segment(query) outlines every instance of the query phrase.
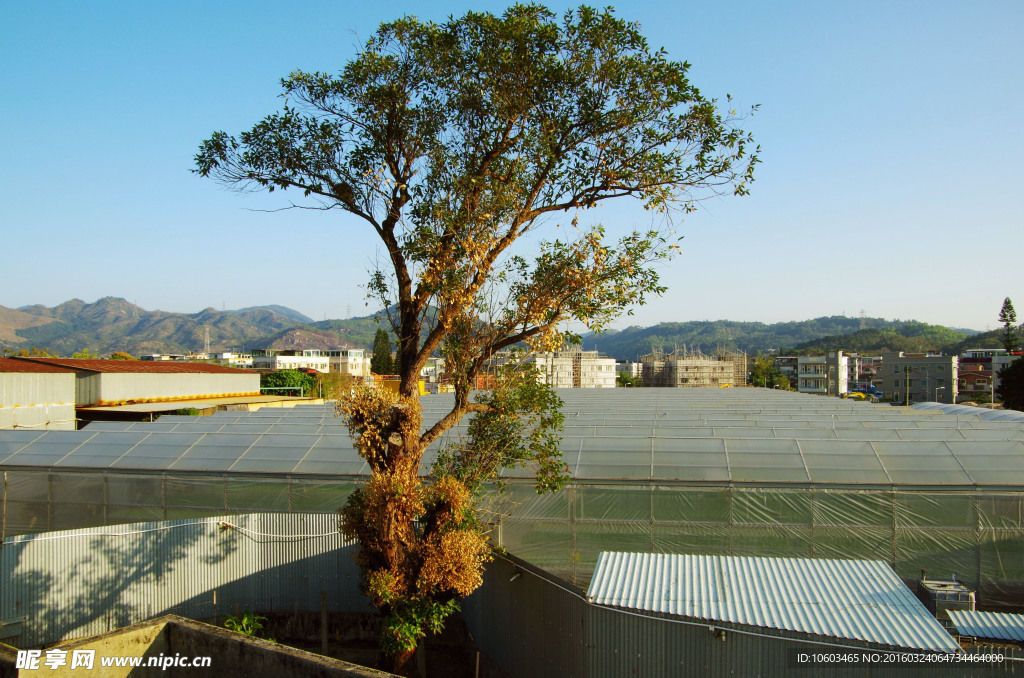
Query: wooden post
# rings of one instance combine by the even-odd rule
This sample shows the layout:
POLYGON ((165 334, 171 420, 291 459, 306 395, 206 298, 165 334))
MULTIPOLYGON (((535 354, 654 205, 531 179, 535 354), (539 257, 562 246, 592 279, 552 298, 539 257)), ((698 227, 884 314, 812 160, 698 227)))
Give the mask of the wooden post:
POLYGON ((328 652, 328 633, 327 626, 328 622, 327 615, 327 611, 326 592, 322 589, 321 594, 321 654, 326 656, 328 652))

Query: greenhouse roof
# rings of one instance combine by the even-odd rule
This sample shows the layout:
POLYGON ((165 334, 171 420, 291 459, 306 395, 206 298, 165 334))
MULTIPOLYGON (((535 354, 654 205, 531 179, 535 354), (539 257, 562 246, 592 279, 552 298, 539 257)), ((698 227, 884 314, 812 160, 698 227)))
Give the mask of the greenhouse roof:
POLYGON ((948 652, 961 652, 959 646, 885 562, 876 561, 601 552, 586 597, 596 604, 690 617, 709 621, 735 623, 793 631, 835 638, 866 641, 885 645, 948 652))
MULTIPOLYGON (((645 481, 707 484, 752 483, 845 486, 936 486, 954 488, 985 486, 1024 488, 1024 421, 987 421, 975 414, 898 408, 761 389, 585 389, 561 391, 565 424, 561 447, 572 478, 580 482, 645 481)), ((253 412, 221 412, 209 417, 165 416, 153 423, 97 422, 79 431, 0 431, 0 467, 128 471, 335 476, 365 476, 369 468, 355 452, 347 431, 330 406, 302 405, 291 408, 268 408, 253 412)), ((451 395, 423 396, 424 421, 437 421, 453 403, 451 395)), ((511 479, 530 475, 520 469, 506 474, 511 479)), ((429 464, 440 445, 434 444, 424 460, 429 464)), ((448 433, 448 441, 465 432, 462 426, 448 433)))

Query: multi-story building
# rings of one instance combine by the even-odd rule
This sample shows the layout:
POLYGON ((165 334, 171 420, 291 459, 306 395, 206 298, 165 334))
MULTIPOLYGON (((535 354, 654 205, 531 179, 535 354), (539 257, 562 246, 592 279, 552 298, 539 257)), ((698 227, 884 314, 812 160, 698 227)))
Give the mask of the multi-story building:
POLYGON ((253 359, 253 367, 257 369, 279 370, 286 369, 311 369, 325 373, 330 372, 330 357, 321 354, 326 352, 319 350, 293 350, 257 349, 252 351, 253 359))
POLYGON ((880 373, 881 390, 895 402, 906 404, 929 401, 947 403, 955 403, 957 398, 959 366, 958 357, 927 353, 908 353, 901 352, 884 354, 882 369, 880 373))
POLYGON ((828 373, 825 356, 798 356, 797 361, 797 390, 802 393, 824 394, 828 393, 827 378, 828 373))
MULTIPOLYGON (((488 363, 490 368, 519 363, 531 365, 537 369, 539 379, 555 388, 614 388, 616 384, 616 367, 614 358, 603 357, 596 351, 586 351, 571 348, 562 351, 524 354, 507 351, 501 351, 492 356, 488 363)), ((481 389, 494 388, 494 374, 478 374, 476 388, 481 389)))
POLYGON ((542 381, 556 388, 614 388, 616 384, 616 364, 613 358, 603 357, 596 351, 587 351, 570 349, 551 353, 540 353, 530 356, 526 361, 534 364, 540 372, 542 381))
POLYGON ((797 356, 779 356, 774 359, 774 364, 781 374, 789 380, 791 390, 798 390, 799 384, 799 364, 797 356))
POLYGON ((1022 356, 1020 351, 1010 353, 1003 349, 970 349, 960 354, 960 373, 967 371, 987 371, 991 372, 995 381, 991 388, 999 387, 999 373, 1012 362, 1022 356))
POLYGON ((705 387, 742 386, 746 384, 747 376, 747 367, 746 354, 724 352, 714 355, 705 355, 699 352, 666 354, 657 352, 641 357, 641 376, 643 387, 705 387))
POLYGON ((841 351, 831 351, 823 356, 801 356, 797 358, 797 388, 798 392, 834 396, 838 396, 849 392, 851 383, 856 383, 861 370, 860 361, 856 354, 848 355, 841 351))
POLYGON ((370 377, 370 360, 363 349, 340 349, 338 350, 325 350, 319 352, 329 358, 329 372, 357 377, 364 378, 370 377))
POLYGON ((253 357, 251 354, 243 353, 221 352, 223 353, 210 353, 208 359, 210 363, 241 369, 253 368, 253 357))
POLYGON ((642 363, 634 361, 616 361, 615 368, 617 377, 620 374, 624 374, 631 379, 641 379, 642 375, 642 363))
POLYGON ((989 370, 974 369, 961 364, 958 376, 958 400, 965 401, 973 401, 978 400, 980 395, 987 402, 991 402, 994 395, 993 371, 989 370))

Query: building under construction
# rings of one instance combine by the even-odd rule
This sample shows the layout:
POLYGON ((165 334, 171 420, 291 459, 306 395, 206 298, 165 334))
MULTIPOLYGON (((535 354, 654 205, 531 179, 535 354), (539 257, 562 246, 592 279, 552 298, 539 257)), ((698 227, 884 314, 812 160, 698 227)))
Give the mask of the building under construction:
POLYGON ((641 378, 643 387, 709 387, 742 386, 746 385, 747 365, 746 353, 733 353, 721 350, 712 355, 706 355, 698 350, 688 351, 684 350, 666 354, 659 349, 641 358, 642 365, 641 378))

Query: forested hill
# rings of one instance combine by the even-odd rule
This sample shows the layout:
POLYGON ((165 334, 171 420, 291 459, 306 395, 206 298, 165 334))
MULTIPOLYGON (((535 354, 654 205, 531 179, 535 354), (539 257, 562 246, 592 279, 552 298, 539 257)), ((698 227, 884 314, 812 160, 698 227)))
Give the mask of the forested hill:
MULTIPOLYGON (((34 348, 62 356, 85 350, 102 356, 119 350, 132 354, 201 352, 209 335, 211 351, 246 350, 263 347, 297 348, 299 343, 309 343, 308 348, 360 347, 370 351, 377 326, 389 327, 380 314, 348 319, 313 322, 307 317, 284 306, 260 306, 225 312, 211 308, 192 314, 147 311, 120 298, 109 297, 90 303, 75 299, 54 307, 28 306, 15 310, 0 306, 0 349, 15 352, 34 348)), ((933 350, 956 354, 968 348, 1000 347, 998 332, 981 334, 911 321, 832 316, 803 321, 770 324, 721 320, 670 323, 583 335, 584 349, 599 351, 620 360, 633 360, 656 349, 671 351, 675 348, 708 352, 722 349, 781 354, 819 354, 831 349, 873 354, 889 351, 933 350)))
POLYGON ((181 353, 203 351, 208 338, 213 351, 237 350, 249 345, 255 340, 300 324, 301 314, 282 307, 256 307, 235 311, 221 311, 211 308, 192 314, 145 310, 121 298, 105 297, 90 304, 76 298, 51 308, 40 304, 0 313, 0 322, 9 317, 17 322, 0 329, 0 347, 12 352, 34 349, 64 356, 83 351, 103 355, 115 352, 126 352, 136 356, 149 353, 181 353))
MULTIPOLYGON (((596 334, 590 333, 583 336, 583 347, 588 350, 596 349, 619 360, 633 360, 656 349, 671 351, 675 349, 699 350, 709 353, 718 349, 741 350, 750 353, 771 351, 778 355, 819 353, 836 349, 853 352, 878 353, 884 350, 903 351, 934 350, 947 351, 964 343, 972 344, 972 333, 913 321, 887 320, 879 318, 852 318, 844 316, 829 316, 804 321, 769 324, 757 322, 717 321, 695 321, 680 323, 666 323, 644 328, 638 326, 596 334)), ((979 334, 979 340, 987 337, 979 334)))

